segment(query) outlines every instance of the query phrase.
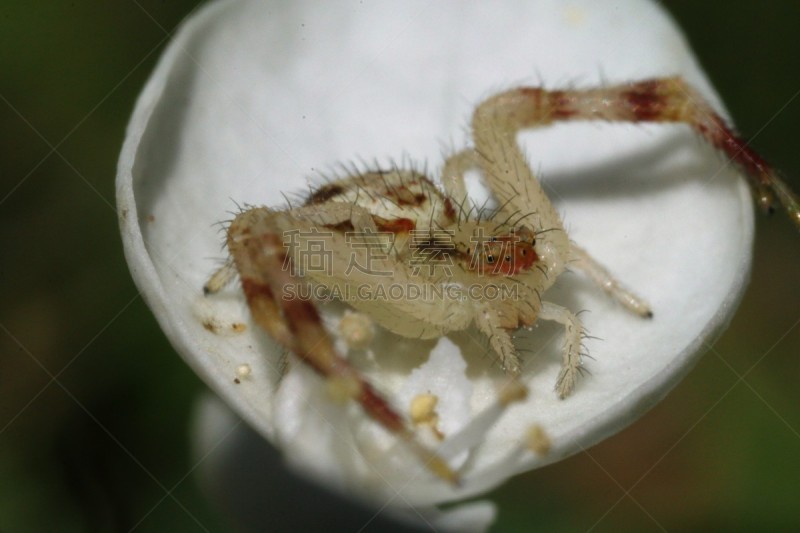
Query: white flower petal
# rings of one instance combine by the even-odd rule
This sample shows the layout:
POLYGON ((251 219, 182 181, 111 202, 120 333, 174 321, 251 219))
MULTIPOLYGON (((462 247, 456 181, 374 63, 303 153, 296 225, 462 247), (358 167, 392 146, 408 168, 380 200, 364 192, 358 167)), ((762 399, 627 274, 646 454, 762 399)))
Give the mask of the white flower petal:
POLYGON ((442 337, 431 351, 427 361, 418 368, 414 369, 394 396, 398 405, 407 409, 418 395, 431 394, 437 398, 435 409, 439 419, 438 429, 445 436, 453 434, 468 424, 473 415, 470 405, 473 389, 472 385, 465 374, 466 366, 458 348, 450 339, 442 337))
POLYGON ((464 533, 481 533, 488 531, 496 516, 497 512, 496 506, 491 501, 471 501, 471 502, 451 507, 443 511, 435 508, 427 509, 400 510, 401 515, 395 514, 400 520, 415 524, 420 531, 425 530, 464 533))
MULTIPOLYGON (((118 167, 118 204, 126 253, 136 283, 175 347, 212 388, 258 431, 274 442, 319 438, 325 445, 308 464, 359 489, 358 472, 371 472, 356 455, 351 466, 340 464, 341 454, 363 446, 362 438, 328 432, 316 417, 334 417, 319 380, 304 369, 292 369, 281 384, 282 356, 273 343, 253 325, 238 289, 204 299, 201 288, 222 255, 216 224, 240 203, 280 205, 283 193, 303 191, 314 172, 360 157, 385 161, 403 156, 438 167, 443 141, 462 148, 469 140, 460 136, 475 104, 492 92, 518 83, 585 86, 680 74, 720 108, 719 101, 672 21, 654 3, 637 0, 606 1, 509 0, 500 2, 392 2, 364 3, 221 1, 204 8, 179 30, 137 103, 118 167), (287 392, 291 386, 309 396, 313 410, 287 392), (238 366, 249 365, 251 373, 236 384, 238 366)), ((531 391, 528 400, 512 407, 468 460, 467 485, 455 490, 421 472, 398 489, 406 502, 428 506, 482 492, 506 476, 562 458, 623 428, 655 403, 693 366, 704 343, 725 327, 748 277, 753 228, 751 201, 743 181, 685 127, 606 125, 592 123, 553 127, 521 135, 521 141, 563 214, 572 237, 651 303, 656 317, 648 322, 629 315, 577 275, 565 275, 546 297, 573 310, 590 310, 581 317, 589 331, 605 340, 587 340, 590 372, 567 400, 559 401, 552 390, 559 365, 559 330, 548 324, 517 336, 527 355, 524 378, 531 391), (516 465, 492 476, 468 476, 504 465, 531 424, 544 426, 553 443, 549 455, 523 454, 516 465)), ((372 347, 377 359, 365 371, 394 400, 434 346, 383 334, 372 347)), ((471 414, 477 415, 497 400, 497 388, 477 332, 451 335, 468 367, 471 414)), ((357 408, 340 413, 355 433, 364 432, 357 408)), ((288 451, 298 460, 315 449, 312 444, 288 451)))
POLYGON ((373 529, 384 530, 394 521, 426 529, 464 533, 487 531, 496 516, 496 506, 488 501, 472 501, 443 510, 428 505, 413 509, 396 505, 387 507, 378 513, 360 502, 361 497, 350 502, 310 484, 303 479, 289 474, 284 465, 276 464, 275 453, 265 449, 262 439, 241 423, 240 419, 215 397, 204 393, 194 404, 193 455, 203 489, 214 498, 232 522, 247 531, 261 531, 265 522, 274 528, 276 516, 284 517, 281 521, 284 530, 289 523, 294 530, 318 530, 319 524, 329 521, 331 530, 356 530, 367 524, 373 529), (314 518, 309 518, 309 513, 297 514, 294 510, 308 507, 312 501, 314 518), (332 522, 347 516, 348 524, 332 522))

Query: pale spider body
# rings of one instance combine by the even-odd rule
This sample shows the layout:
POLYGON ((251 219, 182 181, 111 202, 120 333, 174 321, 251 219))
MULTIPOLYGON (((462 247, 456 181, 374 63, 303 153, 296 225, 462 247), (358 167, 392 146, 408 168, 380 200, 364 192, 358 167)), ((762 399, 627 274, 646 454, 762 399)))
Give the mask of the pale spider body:
POLYGON ((430 338, 473 327, 483 333, 504 371, 514 380, 524 371, 512 339, 513 331, 541 320, 555 321, 564 327, 561 370, 555 385, 560 397, 571 394, 580 369, 583 329, 578 317, 570 310, 547 301, 546 291, 568 267, 581 271, 627 309, 643 317, 652 317, 649 307, 569 238, 559 217, 516 142, 517 131, 558 121, 684 122, 743 169, 759 205, 770 210, 776 197, 800 226, 798 198, 699 95, 680 78, 662 78, 594 89, 551 91, 535 87, 514 88, 486 99, 476 108, 472 120, 473 147, 447 158, 442 173, 442 191, 420 172, 400 169, 356 173, 323 185, 309 195, 302 206, 278 210, 258 206, 238 214, 227 229, 227 246, 232 259, 207 282, 205 292, 216 292, 237 272, 254 320, 278 342, 364 408, 369 416, 409 444, 431 470, 448 480, 458 479, 448 465, 420 442, 411 426, 337 350, 311 299, 298 297, 303 285, 311 282, 333 294, 348 295, 346 301, 388 330, 407 337, 430 338), (470 206, 463 177, 471 168, 480 172, 499 207, 490 214, 470 206), (436 296, 375 298, 375 294, 390 294, 392 286, 430 290, 436 296), (324 251, 325 264, 307 263, 305 253, 324 251))
MULTIPOLYGON (((330 276, 323 272, 307 272, 309 276, 329 287, 337 283, 349 285, 348 289, 337 289, 336 293, 358 293, 353 288, 389 283, 403 292, 431 296, 420 303, 390 302, 366 298, 347 300, 353 307, 365 312, 380 325, 397 334, 415 338, 431 338, 474 326, 490 335, 498 327, 511 330, 534 323, 541 307, 540 295, 555 281, 563 268, 563 262, 554 250, 557 245, 563 247, 563 239, 544 239, 536 245, 536 230, 523 224, 527 214, 505 213, 503 209, 492 212, 465 207, 465 198, 457 200, 437 189, 426 176, 413 171, 392 170, 383 172, 372 172, 331 182, 313 193, 305 203, 319 212, 344 205, 363 209, 366 217, 364 228, 378 236, 373 250, 362 248, 359 255, 350 245, 344 248, 351 258, 340 265, 373 263, 369 271, 353 276, 353 269, 330 276), (500 285, 513 285, 515 290, 502 294, 500 285), (391 276, 380 274, 391 271, 391 276)), ((326 228, 337 233, 333 247, 358 234, 350 221, 326 228)), ((513 351, 505 348, 497 352, 507 370, 518 374, 519 364, 513 351)), ((297 242, 289 255, 294 255, 303 246, 297 242)))

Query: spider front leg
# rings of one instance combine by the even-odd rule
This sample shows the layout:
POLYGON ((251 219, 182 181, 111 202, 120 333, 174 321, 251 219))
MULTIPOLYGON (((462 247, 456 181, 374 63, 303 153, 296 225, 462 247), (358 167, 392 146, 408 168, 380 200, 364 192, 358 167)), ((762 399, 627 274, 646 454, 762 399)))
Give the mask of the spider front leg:
POLYGON ((509 327, 504 327, 503 320, 502 311, 495 306, 486 306, 478 315, 476 319, 476 326, 488 339, 489 345, 498 357, 500 364, 505 372, 513 378, 520 375, 521 371, 520 361, 513 343, 509 327))
POLYGON ((598 286, 632 312, 644 318, 652 318, 653 314, 648 304, 640 297, 628 289, 605 268, 583 249, 571 241, 570 251, 573 265, 582 271, 598 286))
POLYGON ((359 208, 340 204, 327 207, 302 208, 289 212, 272 211, 266 208, 254 208, 238 215, 228 229, 227 245, 238 273, 254 321, 274 339, 325 378, 333 394, 359 403, 366 414, 387 430, 401 439, 431 472, 452 483, 458 483, 458 476, 443 459, 425 446, 408 423, 364 377, 361 373, 336 351, 333 341, 323 326, 319 313, 311 300, 286 296, 300 293, 297 289, 303 279, 284 242, 284 232, 312 228, 319 224, 338 224, 346 220, 355 227, 368 228, 370 223, 359 208), (294 292, 286 292, 294 287, 294 292))
POLYGON ((555 321, 563 325, 565 330, 562 352, 563 356, 562 367, 557 379, 556 388, 559 397, 564 398, 572 392, 581 366, 581 341, 583 333, 583 327, 576 315, 565 308, 549 302, 543 302, 539 315, 539 319, 555 321))
POLYGON ((547 125, 557 121, 596 120, 623 122, 685 123, 742 169, 750 184, 757 202, 764 210, 772 211, 776 197, 796 225, 800 228, 800 199, 778 176, 776 171, 741 138, 734 131, 703 97, 680 77, 652 79, 600 88, 581 90, 548 90, 536 87, 521 87, 498 94, 481 104, 487 114, 496 114, 495 122, 510 131, 547 125))
MULTIPOLYGON (((570 240, 570 264, 582 271, 597 285, 628 309, 641 317, 650 318, 654 315, 649 306, 643 299, 627 288, 618 280, 600 263, 574 242, 570 240)), ((478 156, 474 150, 468 149, 453 154, 446 160, 442 173, 442 181, 447 194, 453 198, 465 203, 467 195, 465 183, 465 175, 468 171, 480 169, 478 156)), ((500 353, 499 349, 507 343, 497 340, 495 349, 500 353)), ((484 321, 488 332, 490 321, 484 321)))
POLYGON ((477 154, 471 149, 465 149, 449 156, 446 160, 442 172, 442 184, 448 196, 452 199, 456 201, 463 211, 468 196, 465 181, 465 174, 470 170, 479 168, 477 154))

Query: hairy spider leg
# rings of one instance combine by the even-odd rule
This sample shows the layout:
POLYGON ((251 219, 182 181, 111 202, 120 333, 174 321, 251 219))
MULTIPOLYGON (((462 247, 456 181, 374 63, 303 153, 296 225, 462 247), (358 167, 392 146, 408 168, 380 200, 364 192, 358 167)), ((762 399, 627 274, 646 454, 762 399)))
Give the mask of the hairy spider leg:
MULTIPOLYGON (((238 269, 243 290, 254 320, 274 339, 325 378, 336 396, 348 398, 359 403, 367 415, 387 430, 400 438, 431 472, 450 483, 458 484, 458 476, 443 459, 421 442, 409 424, 363 376, 359 371, 338 354, 313 303, 302 298, 284 298, 280 296, 286 287, 295 285, 301 282, 292 260, 287 254, 279 226, 269 220, 275 217, 287 216, 282 212, 272 211, 266 208, 255 208, 238 215, 231 224, 228 233, 228 247, 238 269)), ((289 223, 296 227, 302 220, 296 219, 289 223)))
MULTIPOLYGON (((652 318, 653 314, 648 304, 616 278, 600 263, 587 252, 573 241, 570 241, 570 253, 569 266, 574 267, 584 272, 592 281, 629 310, 644 318, 652 318)), ((446 191, 450 195, 460 194, 461 190, 466 197, 466 192, 464 175, 470 170, 480 170, 477 154, 473 149, 466 149, 450 156, 445 163, 442 180, 446 191)), ((517 216, 524 216, 523 212, 517 216)))
MULTIPOLYGON (((533 174, 516 142, 516 134, 522 129, 545 126, 557 121, 582 120, 598 120, 626 122, 686 123, 744 171, 758 204, 768 211, 773 210, 776 196, 794 222, 800 227, 800 203, 797 196, 777 175, 774 169, 739 137, 702 96, 679 77, 646 80, 601 88, 582 90, 548 90, 536 87, 515 88, 488 98, 476 108, 472 121, 475 149, 458 152, 446 161, 443 171, 443 184, 448 193, 458 199, 465 198, 464 172, 477 166, 483 173, 503 210, 512 213, 526 213, 525 223, 542 235, 538 245, 548 270, 545 283, 539 288, 543 293, 563 270, 566 262, 571 262, 599 286, 629 309, 643 317, 651 317, 652 313, 647 303, 626 288, 586 252, 568 239, 560 218, 533 174)), ((512 373, 519 368, 513 364, 516 357, 508 335, 495 314, 488 312, 476 322, 512 373)), ((573 379, 568 379, 572 368, 579 369, 580 355, 579 343, 566 343, 562 370, 557 387, 562 396, 569 393, 573 379)), ((576 318, 553 312, 551 305, 543 301, 539 307, 548 307, 548 313, 538 312, 538 318, 555 320, 571 326, 574 335, 581 336, 580 322, 576 318)))
POLYGON ((562 369, 557 379, 556 389, 560 397, 565 397, 571 393, 581 361, 580 339, 583 334, 583 329, 578 319, 567 311, 541 300, 541 296, 564 270, 570 255, 570 242, 560 217, 533 173, 516 140, 519 129, 540 125, 539 116, 520 106, 520 101, 493 97, 486 100, 477 107, 472 117, 472 129, 475 146, 473 155, 460 151, 445 164, 445 185, 449 191, 464 194, 463 177, 464 170, 477 163, 500 205, 503 213, 524 217, 524 226, 530 228, 536 236, 536 252, 542 260, 535 267, 514 277, 527 289, 527 300, 517 303, 516 312, 508 315, 516 317, 516 323, 504 320, 502 308, 488 306, 476 321, 478 328, 488 336, 490 344, 498 354, 506 369, 512 376, 521 372, 519 361, 510 333, 519 327, 532 325, 539 318, 568 324, 563 351, 562 369))
POLYGON ((554 321, 564 326, 565 330, 562 351, 563 360, 561 370, 556 381, 556 390, 562 399, 573 390, 581 365, 581 341, 583 334, 583 327, 576 315, 564 307, 548 302, 543 302, 539 315, 541 319, 554 321))
POLYGON ((640 297, 627 288, 618 280, 601 264, 572 240, 570 249, 571 255, 570 264, 582 271, 598 286, 632 312, 644 318, 652 318, 653 314, 648 304, 640 297))
POLYGON ((519 128, 541 126, 557 121, 588 120, 599 120, 623 122, 685 123, 716 148, 720 150, 744 171, 759 206, 767 212, 774 210, 776 197, 796 225, 800 229, 800 199, 777 174, 775 170, 739 136, 697 91, 679 77, 666 77, 585 90, 547 90, 535 87, 516 88, 494 96, 479 106, 493 112, 498 108, 508 119, 509 125, 519 128))
POLYGON ((442 172, 442 183, 447 195, 461 205, 463 210, 467 200, 467 192, 464 177, 467 171, 478 168, 478 162, 475 152, 470 149, 466 149, 458 152, 449 156, 446 160, 442 172))

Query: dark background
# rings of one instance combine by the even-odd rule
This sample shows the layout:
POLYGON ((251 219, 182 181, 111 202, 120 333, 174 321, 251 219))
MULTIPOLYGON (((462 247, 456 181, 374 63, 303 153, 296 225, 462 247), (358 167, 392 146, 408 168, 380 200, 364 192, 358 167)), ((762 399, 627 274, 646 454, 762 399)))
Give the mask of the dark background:
MULTIPOLYGON (((129 113, 170 34, 197 2, 187 0, 43 1, 3 0, 0 9, 0 446, 0 531, 226 531, 228 520, 206 501, 190 472, 187 431, 192 400, 204 387, 172 350, 133 285, 123 258, 114 206, 115 167, 129 113)), ((800 386, 800 236, 781 213, 771 218, 759 217, 752 283, 728 331, 668 398, 627 430, 584 453, 552 466, 516 478, 492 494, 501 507, 496 531, 515 531, 534 526, 551 531, 641 529, 800 529, 800 386)), ((686 31, 700 59, 745 135, 750 135, 754 146, 783 169, 796 190, 800 188, 800 48, 797 35, 800 2, 784 1, 679 0, 665 3, 686 31)))

